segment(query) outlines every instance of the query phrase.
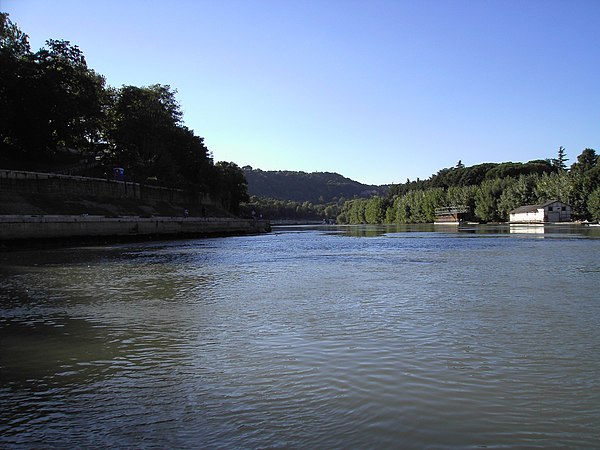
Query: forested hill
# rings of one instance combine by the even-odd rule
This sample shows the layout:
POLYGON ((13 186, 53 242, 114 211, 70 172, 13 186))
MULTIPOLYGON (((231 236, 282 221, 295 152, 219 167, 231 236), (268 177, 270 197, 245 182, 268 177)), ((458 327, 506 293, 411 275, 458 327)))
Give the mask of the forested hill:
POLYGON ((381 186, 365 185, 336 173, 324 172, 317 172, 309 173, 297 171, 265 171, 247 166, 242 168, 248 183, 248 195, 281 200, 289 200, 297 202, 308 202, 318 204, 336 202, 342 199, 351 199, 357 197, 370 197, 374 195, 384 195, 387 187, 381 186))

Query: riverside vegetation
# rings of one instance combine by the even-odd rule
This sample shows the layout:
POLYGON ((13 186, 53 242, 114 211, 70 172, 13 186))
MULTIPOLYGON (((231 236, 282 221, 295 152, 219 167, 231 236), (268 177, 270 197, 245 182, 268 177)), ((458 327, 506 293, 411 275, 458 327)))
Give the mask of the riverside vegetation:
POLYGON ((459 161, 455 167, 442 169, 426 180, 408 180, 403 184, 380 186, 357 185, 337 174, 307 174, 300 172, 265 172, 247 167, 243 168, 249 184, 250 202, 243 208, 261 211, 266 217, 306 220, 336 219, 338 223, 359 224, 384 224, 429 223, 435 221, 435 209, 448 206, 469 207, 471 220, 482 222, 494 222, 507 220, 510 211, 518 206, 542 203, 548 200, 559 200, 573 206, 573 218, 577 220, 600 220, 600 170, 599 157, 593 149, 585 148, 572 165, 568 168, 565 148, 560 147, 556 158, 519 163, 487 163, 466 167, 459 161), (315 201, 315 184, 324 194, 315 201))
POLYGON ((354 199, 343 203, 337 221, 344 223, 425 223, 434 221, 436 208, 448 206, 468 207, 473 220, 484 222, 506 221, 510 211, 518 206, 542 203, 549 200, 557 200, 570 204, 573 208, 573 218, 579 220, 600 220, 600 169, 598 154, 592 149, 585 149, 577 158, 576 162, 567 168, 564 148, 560 147, 556 159, 531 161, 527 163, 489 163, 466 167, 459 162, 456 167, 441 170, 427 180, 408 181, 403 184, 392 186, 386 196, 376 196, 369 199, 354 199))

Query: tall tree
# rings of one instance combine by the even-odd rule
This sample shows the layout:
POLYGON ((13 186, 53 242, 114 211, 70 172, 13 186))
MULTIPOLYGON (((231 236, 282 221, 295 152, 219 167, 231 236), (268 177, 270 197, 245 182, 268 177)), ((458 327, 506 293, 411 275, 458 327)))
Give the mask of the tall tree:
POLYGON ((88 68, 82 52, 67 41, 48 40, 46 46, 33 55, 30 51, 27 36, 12 23, 5 13, 0 16, 2 34, 0 41, 0 109, 2 116, 0 122, 0 144, 3 154, 13 158, 31 161, 52 159, 60 148, 69 148, 84 151, 92 148, 99 141, 105 113, 104 102, 104 79, 88 68))
POLYGON ((573 188, 571 199, 571 205, 573 208, 573 214, 576 218, 583 219, 591 219, 589 203, 590 193, 600 186, 600 167, 598 164, 598 157, 593 149, 587 148, 577 157, 577 161, 571 166, 570 177, 573 188))
POLYGON ((218 191, 221 202, 225 208, 235 214, 239 213, 239 203, 246 202, 250 199, 247 192, 247 181, 241 168, 232 162, 224 162, 222 161, 215 164, 219 174, 219 187, 218 191))
POLYGON ((16 57, 22 57, 30 54, 30 46, 28 36, 19 29, 17 25, 10 20, 9 14, 0 11, 0 54, 6 53, 16 57))
MULTIPOLYGON (((173 166, 173 156, 170 148, 181 121, 182 114, 175 98, 176 91, 167 86, 157 84, 147 87, 124 86, 117 92, 113 115, 113 124, 110 134, 112 142, 113 158, 114 163, 125 168, 131 177, 140 181, 148 177, 155 177, 160 172, 171 172, 170 177, 174 176, 174 172, 170 170, 173 166)), ((167 180, 173 182, 178 180, 167 180)))
POLYGON ((496 221, 501 218, 498 210, 497 203, 507 183, 507 179, 496 178, 491 180, 485 180, 478 188, 476 195, 476 200, 475 215, 485 222, 496 221))
POLYGON ((365 212, 365 219, 366 223, 372 224, 376 224, 383 223, 385 216, 385 212, 386 204, 383 198, 378 196, 375 196, 368 200, 366 205, 365 212))
POLYGON ((42 107, 49 120, 50 124, 46 138, 46 147, 50 153, 61 147, 73 148, 80 151, 92 149, 99 142, 104 123, 105 105, 105 79, 88 68, 84 55, 79 48, 68 41, 58 40, 48 40, 46 44, 48 48, 41 49, 36 55, 36 60, 39 70, 39 76, 37 86, 37 92, 44 101, 42 107))
POLYGON ((566 157, 566 151, 564 147, 560 146, 557 153, 557 158, 553 160, 553 165, 560 171, 565 171, 567 167, 565 162, 569 160, 566 157))
POLYGON ((577 161, 571 166, 571 171, 584 172, 589 170, 597 166, 599 157, 594 149, 587 148, 582 151, 582 153, 577 157, 577 161))

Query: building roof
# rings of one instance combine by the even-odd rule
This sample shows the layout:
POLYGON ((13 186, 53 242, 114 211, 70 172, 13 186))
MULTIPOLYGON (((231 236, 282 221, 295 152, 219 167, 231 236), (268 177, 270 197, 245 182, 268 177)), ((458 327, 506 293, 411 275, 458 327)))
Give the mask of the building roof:
POLYGON ((568 205, 557 200, 551 200, 542 204, 530 205, 525 205, 517 208, 509 212, 511 213, 508 214, 517 214, 522 213, 535 212, 538 210, 555 203, 559 203, 562 205, 568 205))
POLYGON ((533 212, 539 211, 537 210, 541 208, 541 205, 526 205, 519 207, 511 211, 510 210, 510 214, 515 214, 533 212))

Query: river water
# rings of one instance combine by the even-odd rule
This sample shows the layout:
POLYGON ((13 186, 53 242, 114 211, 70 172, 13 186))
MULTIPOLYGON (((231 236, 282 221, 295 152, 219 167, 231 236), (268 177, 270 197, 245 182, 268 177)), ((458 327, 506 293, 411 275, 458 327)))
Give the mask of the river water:
POLYGON ((0 448, 600 448, 600 229, 580 227, 475 227, 471 229, 420 227, 276 227, 271 235, 6 252, 0 254, 0 448))

